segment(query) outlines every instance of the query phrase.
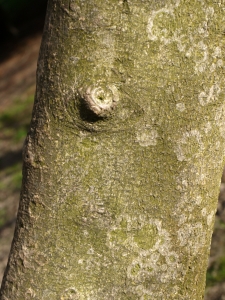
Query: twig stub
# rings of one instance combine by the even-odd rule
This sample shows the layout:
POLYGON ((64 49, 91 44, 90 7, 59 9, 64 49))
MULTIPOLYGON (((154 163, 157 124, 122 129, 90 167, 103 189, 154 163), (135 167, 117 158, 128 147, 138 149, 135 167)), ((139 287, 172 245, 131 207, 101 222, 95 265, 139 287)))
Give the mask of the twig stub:
POLYGON ((117 88, 113 85, 108 85, 103 88, 102 86, 93 86, 95 87, 90 86, 86 88, 81 88, 79 89, 79 93, 81 97, 89 109, 94 113, 99 116, 103 117, 109 115, 116 106, 118 101, 119 101, 119 96, 117 88))

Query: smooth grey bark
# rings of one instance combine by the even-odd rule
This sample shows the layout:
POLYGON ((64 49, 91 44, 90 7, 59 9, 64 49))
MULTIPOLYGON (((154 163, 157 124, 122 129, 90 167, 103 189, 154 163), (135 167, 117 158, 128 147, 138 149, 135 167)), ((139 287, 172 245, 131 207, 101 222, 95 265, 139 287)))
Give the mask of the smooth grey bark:
POLYGON ((23 184, 15 234, 10 256, 1 291, 1 300, 12 299, 77 299, 81 300, 108 299, 184 299, 196 300, 203 299, 207 262, 220 181, 224 160, 225 133, 224 120, 224 36, 223 27, 225 23, 224 5, 223 1, 183 0, 154 1, 140 0, 129 1, 103 0, 50 0, 37 70, 37 89, 31 125, 24 150, 23 184))

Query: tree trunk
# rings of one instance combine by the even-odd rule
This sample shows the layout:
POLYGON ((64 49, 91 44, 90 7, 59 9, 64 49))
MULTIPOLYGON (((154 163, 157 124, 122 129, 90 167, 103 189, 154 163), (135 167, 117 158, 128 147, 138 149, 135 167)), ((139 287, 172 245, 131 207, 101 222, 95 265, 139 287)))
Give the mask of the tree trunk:
POLYGON ((224 31, 225 18, 223 1, 187 0, 120 0, 50 0, 37 70, 37 90, 31 125, 24 149, 23 185, 15 234, 8 265, 2 284, 1 300, 12 299, 69 299, 90 300, 185 299, 195 300, 204 299, 205 275, 224 156, 225 138, 224 116, 225 112, 224 93, 224 31))

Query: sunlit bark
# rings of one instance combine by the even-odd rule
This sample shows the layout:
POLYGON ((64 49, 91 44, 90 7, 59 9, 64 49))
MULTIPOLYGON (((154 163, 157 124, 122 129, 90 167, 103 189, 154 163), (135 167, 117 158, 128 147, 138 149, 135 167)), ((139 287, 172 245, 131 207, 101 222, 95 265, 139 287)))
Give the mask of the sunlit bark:
POLYGON ((77 299, 81 300, 138 299, 186 299, 195 300, 203 299, 207 261, 224 158, 225 136, 224 116, 225 112, 224 93, 224 36, 223 29, 225 18, 222 1, 148 0, 121 1, 117 0, 50 0, 37 71, 37 90, 31 125, 24 150, 23 185, 16 229, 9 261, 2 285, 1 299, 77 299))

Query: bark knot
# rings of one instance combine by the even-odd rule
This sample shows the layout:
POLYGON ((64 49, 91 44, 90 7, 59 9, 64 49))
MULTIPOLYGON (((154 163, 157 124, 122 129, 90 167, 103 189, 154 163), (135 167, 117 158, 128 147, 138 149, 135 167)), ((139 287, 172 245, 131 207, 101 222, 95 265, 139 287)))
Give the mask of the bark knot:
POLYGON ((86 88, 81 88, 78 90, 81 98, 85 103, 89 110, 90 110, 96 115, 101 117, 105 117, 107 116, 113 111, 117 104, 119 100, 119 96, 117 88, 113 85, 107 85, 105 86, 90 86, 86 88))

